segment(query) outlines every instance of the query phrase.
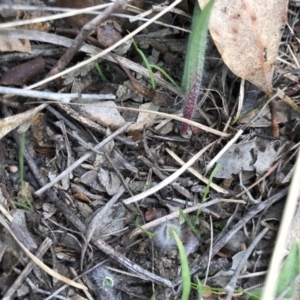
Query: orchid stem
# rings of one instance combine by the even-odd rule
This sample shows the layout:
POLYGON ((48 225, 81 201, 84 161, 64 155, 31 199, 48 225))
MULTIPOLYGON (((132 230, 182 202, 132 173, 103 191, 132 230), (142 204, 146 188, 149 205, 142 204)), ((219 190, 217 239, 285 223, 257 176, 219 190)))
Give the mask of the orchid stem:
MULTIPOLYGON (((191 33, 189 39, 187 52, 182 83, 182 87, 185 94, 185 103, 183 111, 183 117, 187 119, 191 120, 196 107, 197 101, 200 91, 202 77, 204 64, 206 40, 207 39, 208 27, 210 15, 214 2, 214 0, 210 0, 200 14, 200 8, 198 2, 196 1, 193 15, 191 33)), ((181 133, 186 135, 188 130, 189 125, 185 123, 182 124, 181 133)))

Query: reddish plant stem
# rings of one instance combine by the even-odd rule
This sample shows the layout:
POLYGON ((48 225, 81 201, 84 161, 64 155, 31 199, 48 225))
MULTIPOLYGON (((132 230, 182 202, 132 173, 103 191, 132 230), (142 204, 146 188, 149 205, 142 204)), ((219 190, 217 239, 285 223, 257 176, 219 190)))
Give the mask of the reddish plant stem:
MULTIPOLYGON (((184 109, 183 112, 183 117, 189 120, 191 120, 193 116, 196 106, 198 97, 200 93, 201 81, 201 75, 196 73, 193 80, 192 79, 192 83, 187 92, 184 109)), ((181 128, 181 132, 182 134, 186 134, 188 130, 189 126, 187 123, 183 123, 181 128)))

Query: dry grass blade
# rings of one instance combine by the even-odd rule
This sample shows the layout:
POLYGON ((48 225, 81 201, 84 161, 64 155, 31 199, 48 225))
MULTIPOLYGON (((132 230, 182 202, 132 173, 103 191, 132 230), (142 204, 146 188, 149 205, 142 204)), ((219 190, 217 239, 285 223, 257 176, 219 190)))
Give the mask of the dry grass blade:
POLYGON ((101 226, 101 220, 103 220, 104 219, 106 214, 108 214, 110 210, 117 200, 121 197, 125 190, 125 186, 121 186, 118 191, 107 203, 94 217, 89 224, 86 230, 85 236, 85 240, 81 251, 81 269, 83 269, 83 263, 84 255, 88 246, 88 244, 90 241, 97 227, 101 226))
MULTIPOLYGON (((14 30, 0 30, 0 36, 11 37, 9 38, 27 39, 37 41, 44 43, 49 43, 59 46, 57 45, 63 46, 69 48, 72 44, 73 40, 65 37, 54 34, 32 30, 20 29, 16 29, 14 30)), ((134 62, 122 56, 118 56, 115 54, 114 56, 118 58, 124 66, 144 76, 149 76, 148 70, 141 65, 134 62)), ((183 93, 181 92, 171 84, 166 81, 157 74, 154 74, 155 80, 163 87, 171 91, 181 97, 183 97, 183 93)), ((80 51, 93 55, 99 54, 99 48, 95 46, 87 44, 84 44, 80 49, 80 51)), ((115 62, 112 56, 111 57, 109 54, 102 56, 107 60, 115 62)))
MULTIPOLYGON (((190 172, 196 177, 200 180, 206 184, 210 183, 208 182, 210 181, 205 177, 203 176, 194 169, 191 167, 187 169, 190 172)), ((210 187, 219 193, 228 194, 228 191, 227 191, 219 186, 212 182, 210 184, 210 187)), ((174 152, 167 148, 166 149, 166 150, 169 154, 171 156, 180 164, 183 165, 186 163, 178 157, 174 152)))
POLYGON ((67 278, 54 271, 34 256, 31 252, 27 250, 24 246, 17 238, 5 221, 1 215, 0 216, 0 222, 11 235, 28 257, 34 261, 37 265, 51 276, 63 282, 76 288, 83 289, 83 290, 87 289, 87 287, 81 284, 74 282, 74 281, 67 278))
POLYGON ((278 89, 277 92, 278 97, 281 99, 288 105, 297 112, 300 113, 300 109, 299 107, 290 97, 285 94, 282 90, 278 89))
MULTIPOLYGON (((142 230, 138 228, 133 231, 130 236, 130 238, 132 238, 139 234, 143 233, 142 228, 144 230, 148 230, 157 226, 165 222, 173 220, 179 217, 181 212, 177 211, 170 214, 155 220, 147 223, 141 226, 142 230)), ((204 203, 198 204, 194 206, 183 209, 183 213, 188 214, 197 211, 197 210, 206 208, 220 202, 233 203, 241 203, 245 204, 244 201, 240 200, 222 199, 218 198, 204 203)))
POLYGON ((150 25, 154 21, 158 19, 173 8, 174 7, 178 5, 182 0, 177 0, 172 3, 172 4, 168 6, 161 12, 156 15, 147 22, 142 25, 119 41, 110 47, 102 51, 98 54, 70 68, 52 76, 32 85, 27 87, 26 89, 33 89, 42 85, 71 72, 80 68, 84 66, 89 63, 90 63, 107 54, 122 44, 126 41, 131 39, 133 37, 138 33, 150 25))
POLYGON ((5 209, 1 203, 0 204, 0 212, 7 218, 9 222, 12 222, 13 218, 6 209, 5 209))
POLYGON ((128 204, 136 202, 158 191, 164 187, 171 183, 176 179, 182 174, 200 158, 215 142, 212 142, 200 151, 192 158, 179 169, 167 178, 155 186, 139 194, 129 198, 123 201, 124 204, 128 204))
POLYGON ((242 79, 241 81, 239 93, 238 102, 237 112, 236 113, 235 120, 238 120, 240 116, 242 110, 244 98, 245 88, 245 79, 242 79))
MULTIPOLYGON (((39 98, 43 99, 52 100, 64 103, 69 103, 75 99, 78 99, 78 93, 57 93, 44 91, 26 90, 19 88, 13 88, 4 86, 0 86, 0 94, 18 95, 20 96, 34 98, 39 98)), ((112 99, 112 100, 116 99, 116 96, 112 94, 81 94, 80 96, 82 100, 100 100, 107 99, 105 100, 112 99)), ((36 103, 38 102, 33 102, 36 103)))
MULTIPOLYGON (((12 299, 14 294, 16 291, 31 272, 35 265, 34 261, 29 261, 29 262, 21 273, 17 278, 14 283, 6 292, 2 299, 3 300, 8 300, 12 299)), ((38 259, 41 259, 43 256, 47 251, 52 244, 52 240, 51 239, 47 237, 43 242, 35 254, 38 259)))
POLYGON ((9 22, 8 22, 0 24, 0 29, 9 28, 11 27, 20 26, 48 21, 53 20, 61 19, 77 15, 84 13, 95 11, 101 9, 103 9, 114 4, 110 3, 107 3, 109 4, 103 4, 90 7, 88 7, 80 9, 73 9, 68 12, 55 14, 50 16, 41 17, 32 19, 9 22))
POLYGON ((299 194, 300 168, 300 149, 298 149, 297 161, 296 161, 294 174, 291 183, 289 190, 287 199, 285 204, 285 208, 283 214, 280 225, 280 228, 278 233, 275 248, 272 257, 264 289, 263 288, 262 300, 274 299, 274 297, 276 290, 276 285, 274 285, 279 275, 280 270, 283 257, 286 253, 286 243, 290 228, 291 223, 293 219, 294 213, 297 205, 299 194))
MULTIPOLYGON (((181 212, 177 211, 170 214, 155 220, 147 223, 141 226, 142 230, 138 228, 133 231, 130 236, 130 238, 132 238, 139 234, 143 233, 142 228, 144 230, 148 230, 157 226, 165 222, 172 220, 179 217, 181 212)), ((192 207, 187 208, 183 210, 182 211, 186 214, 196 211, 199 209, 202 209, 210 206, 220 202, 220 199, 214 199, 208 202, 196 205, 192 207)))
MULTIPOLYGON (((121 110, 125 110, 139 112, 153 114, 164 117, 168 119, 171 119, 179 121, 185 123, 203 130, 207 132, 224 138, 232 136, 230 135, 232 134, 225 133, 201 124, 197 122, 183 118, 179 116, 171 114, 160 112, 148 110, 138 109, 134 108, 116 106, 111 108, 116 108, 121 110)), ((50 101, 49 100, 48 104, 52 103, 56 103, 50 101)), ((78 105, 73 103, 70 105, 78 105)), ((79 105, 84 105, 85 104, 81 104, 79 105)), ((87 104, 85 105, 89 105, 91 104, 87 104)), ((105 107, 109 107, 111 106, 107 106, 105 107)))
POLYGON ((239 130, 235 135, 226 145, 210 162, 206 167, 206 172, 208 172, 220 158, 237 140, 241 135, 243 132, 243 130, 239 130))
MULTIPOLYGON (((69 167, 66 170, 56 177, 50 182, 45 185, 37 191, 36 190, 35 195, 40 195, 60 180, 71 172, 84 161, 94 153, 95 152, 88 152, 79 159, 69 167)), ((122 127, 117 130, 110 135, 99 143, 99 144, 92 149, 97 150, 98 150, 106 144, 125 130, 132 124, 130 123, 125 123, 122 127)))
POLYGON ((168 114, 161 112, 146 110, 132 108, 128 108, 117 106, 118 109, 125 110, 140 112, 148 113, 151 114, 155 114, 169 119, 173 119, 181 122, 186 123, 192 126, 196 127, 213 134, 223 137, 228 137, 231 135, 230 134, 219 131, 206 126, 191 120, 186 119, 175 115, 168 114))

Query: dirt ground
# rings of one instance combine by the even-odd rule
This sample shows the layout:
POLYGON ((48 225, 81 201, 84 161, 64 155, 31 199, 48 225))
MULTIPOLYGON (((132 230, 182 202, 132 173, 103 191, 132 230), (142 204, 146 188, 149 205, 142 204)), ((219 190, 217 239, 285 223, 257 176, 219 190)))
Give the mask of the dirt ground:
MULTIPOLYGON (((1 24, 44 18, 0 30, 0 227, 0 294, 4 299, 182 299, 186 278, 191 284, 190 299, 262 299, 253 295, 261 291, 271 259, 295 164, 300 139, 299 132, 299 1, 289 2, 288 23, 283 32, 273 78, 273 104, 269 107, 265 93, 254 85, 236 76, 225 64, 209 34, 208 38, 201 92, 193 118, 198 123, 189 127, 188 135, 180 135, 185 94, 180 88, 185 62, 188 37, 194 3, 186 0, 138 33, 118 47, 93 61, 88 61, 146 23, 142 18, 152 18, 168 6, 161 1, 135 1, 125 9, 121 0, 98 13, 54 18, 67 7, 80 8, 103 4, 100 0, 72 1, 17 1, 1 0, 0 5, 1 24), (185 268, 174 233, 178 235, 188 266, 189 275, 183 276, 185 268), (69 68, 73 69, 46 82, 40 82, 69 68), (279 88, 293 103, 279 96, 279 88), (274 137, 274 125, 279 134, 274 137)), ((299 208, 294 217, 287 249, 299 238, 299 208)), ((300 299, 298 290, 293 299, 300 299)))

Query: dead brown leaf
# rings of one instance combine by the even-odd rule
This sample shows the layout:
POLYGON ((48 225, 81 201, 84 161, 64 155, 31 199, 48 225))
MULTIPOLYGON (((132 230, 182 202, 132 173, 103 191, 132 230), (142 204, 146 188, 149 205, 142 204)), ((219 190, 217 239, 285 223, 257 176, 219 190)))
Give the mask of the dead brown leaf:
POLYGON ((47 105, 48 104, 42 104, 35 108, 19 114, 17 114, 13 116, 4 118, 0 120, 0 139, 6 135, 11 131, 25 122, 30 120, 35 114, 44 109, 47 105))
POLYGON ((0 51, 3 52, 17 52, 30 53, 31 51, 31 45, 29 40, 18 39, 14 38, 6 37, 0 37, 0 51))
POLYGON ((49 148, 53 147, 53 140, 49 141, 50 138, 47 131, 46 115, 43 113, 37 113, 30 121, 32 135, 35 140, 35 144, 42 148, 46 149, 49 148))
POLYGON ((0 84, 3 85, 21 86, 26 83, 31 79, 45 72, 45 62, 43 58, 41 57, 37 57, 33 59, 24 63, 18 65, 6 71, 3 75, 0 80, 0 84))
MULTIPOLYGON (((271 0, 267 1, 245 0, 229 1, 231 0, 216 0, 211 16, 209 27, 212 37, 225 63, 236 75, 249 81, 259 87, 268 95, 272 95, 272 80, 274 69, 274 65, 278 51, 279 44, 281 37, 281 29, 287 19, 287 0, 271 0)), ((204 7, 208 0, 198 0, 201 7, 204 7)))
MULTIPOLYGON (((142 131, 146 128, 148 128, 152 126, 155 120, 156 116, 155 114, 150 114, 146 112, 140 112, 137 120, 136 123, 135 123, 129 127, 128 132, 137 131, 142 131)), ((139 108, 140 109, 154 111, 158 111, 159 107, 160 106, 155 105, 150 102, 151 103, 146 103, 141 105, 139 108)))
POLYGON ((124 119, 116 108, 116 106, 115 102, 111 101, 107 101, 99 103, 92 105, 93 104, 87 105, 81 105, 79 109, 80 109, 80 113, 85 117, 96 122, 101 125, 105 127, 110 127, 114 129, 118 128, 124 125, 125 124, 125 120, 124 119))
MULTIPOLYGON (((31 53, 31 45, 30 40, 24 39, 20 39, 9 37, 2 36, 0 39, 0 52, 14 52, 31 53)), ((0 13, 4 18, 4 22, 8 22, 11 21, 11 18, 16 18, 17 20, 21 20, 37 18, 43 16, 43 12, 39 11, 31 11, 30 13, 25 11, 18 11, 16 14, 14 10, 8 10, 2 9, 0 13)), ((41 31, 48 32, 50 28, 50 22, 35 23, 15 28, 16 30, 21 29, 28 29, 41 31)))

